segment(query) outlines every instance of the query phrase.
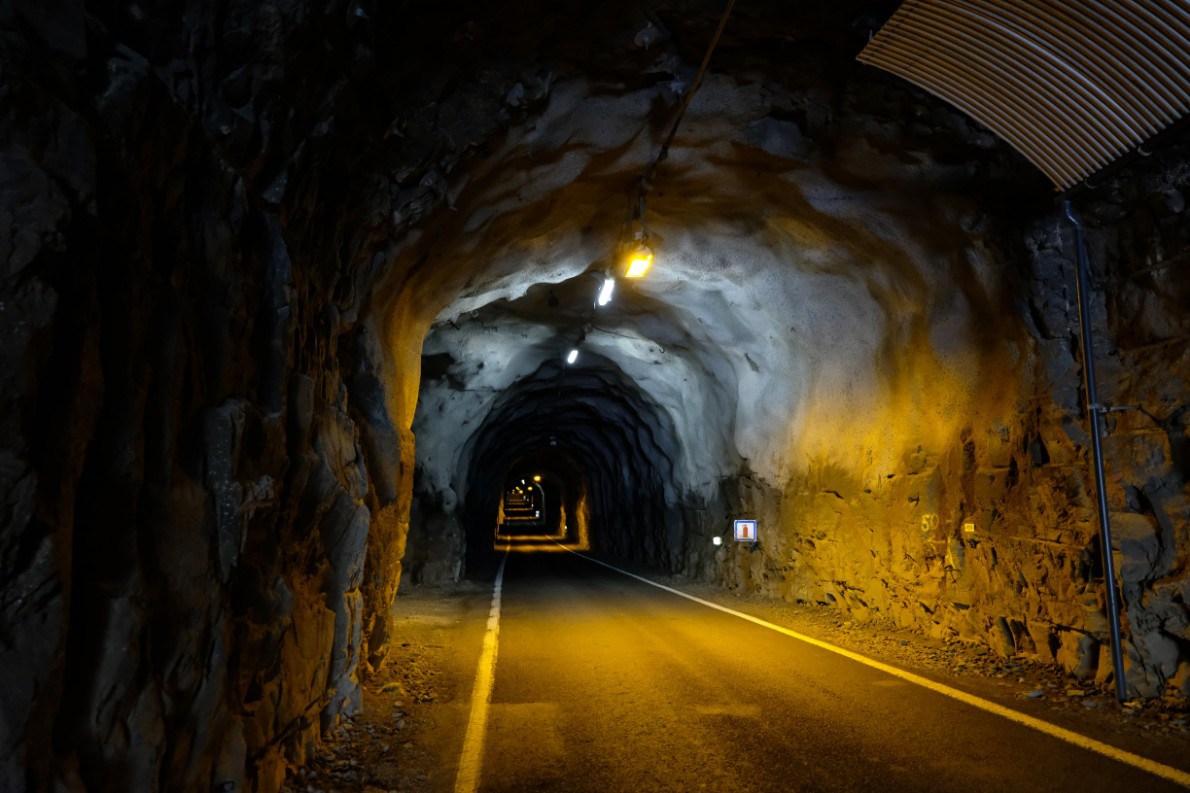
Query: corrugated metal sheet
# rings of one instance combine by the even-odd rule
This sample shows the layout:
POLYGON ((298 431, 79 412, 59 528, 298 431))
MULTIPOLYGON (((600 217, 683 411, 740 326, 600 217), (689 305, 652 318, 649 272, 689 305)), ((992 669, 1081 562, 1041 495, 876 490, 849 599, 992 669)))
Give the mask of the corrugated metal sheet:
POLYGON ((1190 111, 1190 1, 1174 0, 907 0, 860 53, 859 61, 890 71, 953 104, 1008 142, 1062 189, 1069 188, 1140 145, 1144 141, 1190 111))

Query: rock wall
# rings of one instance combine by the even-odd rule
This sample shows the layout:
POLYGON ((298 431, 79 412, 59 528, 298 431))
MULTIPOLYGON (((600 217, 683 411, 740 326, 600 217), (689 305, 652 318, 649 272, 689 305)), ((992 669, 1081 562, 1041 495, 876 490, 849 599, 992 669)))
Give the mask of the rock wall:
MULTIPOLYGON (((326 22, 300 2, 197 18, 179 7, 149 16, 136 5, 96 9, 65 1, 51 10, 28 2, 0 7, 4 79, 0 85, 0 386, 0 580, 4 581, 0 610, 0 790, 277 790, 288 762, 300 761, 323 728, 358 705, 361 675, 382 661, 407 525, 412 449, 407 418, 390 411, 392 384, 400 380, 363 316, 378 245, 338 203, 328 216, 317 197, 334 189, 308 180, 322 164, 310 95, 332 96, 336 76, 285 55, 326 22)), ((339 16, 326 35, 351 39, 339 16)))
POLYGON ((389 609, 400 580, 410 506, 418 358, 440 279, 448 292, 469 276, 443 277, 397 255, 414 225, 448 204, 446 174, 538 103, 551 78, 530 53, 553 34, 555 21, 455 8, 348 2, 106 4, 17 0, 0 5, 0 344, 3 412, 0 416, 0 571, 4 641, 0 646, 0 789, 277 789, 286 763, 300 762, 325 725, 356 706, 360 678, 385 659, 389 609), (524 34, 525 53, 507 51, 506 42, 524 34))
MULTIPOLYGON (((722 481, 723 496, 708 509, 712 533, 733 516, 756 515, 764 528, 759 545, 731 546, 715 552, 700 544, 688 548, 687 568, 691 573, 776 597, 835 605, 855 619, 885 618, 948 639, 985 643, 1005 655, 1021 654, 1057 664, 1081 679, 1106 681, 1111 672, 1102 569, 1080 366, 1072 232, 1057 211, 1034 219, 1001 240, 1012 292, 1004 297, 1024 333, 1010 333, 1000 340, 1008 359, 986 359, 975 381, 986 384, 984 406, 948 436, 921 432, 920 443, 884 444, 867 440, 851 455, 854 430, 839 431, 837 452, 775 485, 745 474, 722 481), (1001 407, 1006 386, 1011 409, 1001 407)), ((1126 674, 1131 693, 1155 697, 1168 688, 1190 695, 1190 471, 1187 467, 1187 428, 1190 423, 1190 322, 1183 311, 1190 288, 1183 265, 1190 253, 1183 194, 1190 179, 1184 146, 1132 166, 1075 199, 1084 210, 1092 264, 1092 306, 1101 402, 1110 407, 1104 441, 1115 554, 1124 603, 1126 674)), ((922 349, 909 347, 873 365, 900 373, 877 400, 919 412, 934 395, 932 388, 905 387, 922 349)), ((897 417, 877 413, 864 424, 895 422, 897 417)))

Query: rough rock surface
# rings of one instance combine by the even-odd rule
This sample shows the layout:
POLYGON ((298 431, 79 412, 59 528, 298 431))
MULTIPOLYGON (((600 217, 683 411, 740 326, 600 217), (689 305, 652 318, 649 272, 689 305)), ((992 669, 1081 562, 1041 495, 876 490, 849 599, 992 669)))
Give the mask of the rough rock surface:
MULTIPOLYGON (((289 763, 313 747, 321 730, 357 708, 363 669, 383 659, 387 614, 397 583, 408 511, 412 453, 407 417, 390 409, 391 366, 362 319, 375 250, 354 254, 361 232, 353 217, 332 217, 295 194, 312 189, 286 177, 320 172, 318 116, 342 87, 316 64, 291 59, 324 18, 305 3, 240 8, 199 18, 175 9, 63 3, 51 15, 30 2, 0 8, 3 116, 0 122, 0 321, 4 334, 0 496, 3 505, 0 677, 0 788, 7 790, 276 790, 289 763)), ((343 47, 354 33, 328 27, 323 46, 343 47)))

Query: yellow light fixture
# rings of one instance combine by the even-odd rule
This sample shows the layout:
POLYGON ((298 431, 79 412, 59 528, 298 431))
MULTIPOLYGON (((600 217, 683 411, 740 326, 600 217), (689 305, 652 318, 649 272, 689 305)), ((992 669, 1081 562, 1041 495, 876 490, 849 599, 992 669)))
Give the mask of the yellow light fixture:
POLYGON ((646 231, 640 230, 635 234, 633 239, 627 246, 627 269, 625 274, 627 278, 639 278, 644 276, 650 268, 653 262, 654 254, 649 242, 649 237, 646 231))
POLYGON ((639 278, 645 275, 651 266, 653 259, 653 253, 645 249, 640 249, 635 251, 630 255, 628 267, 626 273, 626 277, 631 278, 639 278))
POLYGON ((625 277, 635 279, 643 277, 648 271, 653 263, 654 255, 646 222, 646 193, 645 177, 642 177, 633 196, 619 243, 619 250, 626 264, 625 277))
POLYGON ((542 479, 541 475, 534 475, 533 477, 533 481, 536 482, 540 482, 543 480, 542 479))

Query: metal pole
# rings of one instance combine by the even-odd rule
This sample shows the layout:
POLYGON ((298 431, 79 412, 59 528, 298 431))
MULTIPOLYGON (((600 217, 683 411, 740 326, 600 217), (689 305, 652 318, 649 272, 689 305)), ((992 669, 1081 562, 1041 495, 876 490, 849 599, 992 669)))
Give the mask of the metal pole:
POLYGON ((1107 598, 1106 610, 1110 626, 1112 659, 1114 667, 1117 699, 1122 702, 1128 698, 1125 678, 1119 613, 1120 605, 1115 575, 1111 531, 1107 501, 1100 424, 1101 406, 1098 402, 1094 364, 1092 331, 1089 313, 1087 276, 1088 258, 1082 224, 1068 199, 1063 204, 1063 211, 1073 226, 1076 257, 1076 284, 1083 362, 1083 375, 1091 437, 1104 575, 1107 598))

